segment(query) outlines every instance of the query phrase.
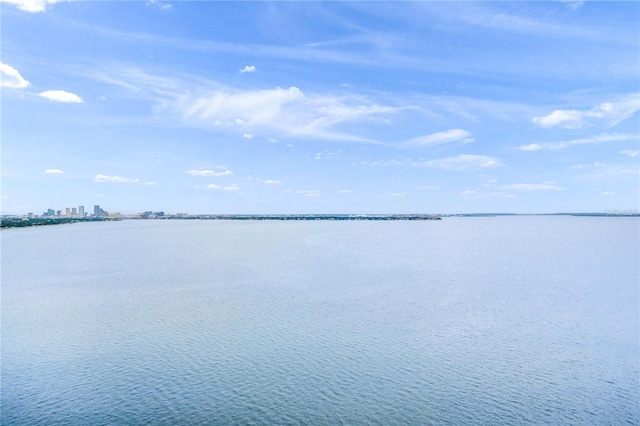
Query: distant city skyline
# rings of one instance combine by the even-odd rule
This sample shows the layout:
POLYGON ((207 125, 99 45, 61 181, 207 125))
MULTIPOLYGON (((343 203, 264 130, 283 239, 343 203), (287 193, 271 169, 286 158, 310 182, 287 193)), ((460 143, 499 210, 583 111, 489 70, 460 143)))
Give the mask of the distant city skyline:
POLYGON ((1 215, 39 213, 71 207, 105 205, 108 211, 129 214, 148 211, 200 214, 442 213, 498 212, 521 213, 589 212, 638 209, 640 202, 640 31, 638 2, 561 1, 527 2, 213 2, 1 0, 1 51, 2 138, 1 215))

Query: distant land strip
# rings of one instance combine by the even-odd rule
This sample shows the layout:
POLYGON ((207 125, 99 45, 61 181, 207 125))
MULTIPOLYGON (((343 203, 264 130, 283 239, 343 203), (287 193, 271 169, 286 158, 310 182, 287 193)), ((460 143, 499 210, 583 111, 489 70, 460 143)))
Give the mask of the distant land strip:
POLYGON ((35 217, 3 215, 0 219, 0 228, 9 228, 90 222, 133 220, 246 220, 273 221, 357 221, 440 220, 444 217, 489 217, 512 216, 572 216, 595 217, 640 217, 639 212, 607 212, 603 213, 552 213, 530 214, 504 213, 470 213, 438 215, 434 214, 266 214, 211 214, 191 215, 183 214, 158 216, 120 215, 112 217, 97 217, 91 216, 83 218, 63 217, 35 217))
MULTIPOLYGON (((153 220, 263 220, 277 220, 282 221, 291 220, 295 220, 299 221, 304 220, 332 220, 336 221, 355 220, 441 220, 441 216, 428 214, 368 214, 360 215, 338 214, 320 214, 254 215, 250 214, 244 215, 231 214, 227 215, 187 215, 173 216, 171 215, 147 218, 153 220)), ((99 217, 81 218, 30 218, 26 217, 4 216, 0 222, 0 228, 10 228, 74 223, 83 222, 106 221, 135 220, 145 220, 145 218, 120 216, 116 218, 103 218, 99 217)))

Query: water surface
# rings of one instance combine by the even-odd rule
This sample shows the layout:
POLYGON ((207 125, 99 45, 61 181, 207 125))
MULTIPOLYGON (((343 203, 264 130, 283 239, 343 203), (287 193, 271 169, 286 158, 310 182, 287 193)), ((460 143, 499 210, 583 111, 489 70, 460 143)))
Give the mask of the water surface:
POLYGON ((639 220, 635 218, 545 217, 502 217, 494 218, 447 218, 441 221, 407 222, 123 221, 2 230, 2 425, 95 424, 452 424, 640 424, 639 345, 639 220))

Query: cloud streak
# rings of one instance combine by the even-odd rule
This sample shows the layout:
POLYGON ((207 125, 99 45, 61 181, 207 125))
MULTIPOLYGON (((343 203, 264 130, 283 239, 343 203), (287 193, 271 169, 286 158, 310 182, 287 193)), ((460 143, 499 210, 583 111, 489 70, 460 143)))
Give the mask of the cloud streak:
POLYGON ((39 93, 39 97, 40 96, 51 101, 59 102, 64 103, 82 103, 84 102, 81 97, 73 93, 62 90, 49 90, 39 93))
POLYGON ((203 169, 195 170, 197 169, 193 169, 185 172, 187 174, 194 176, 216 177, 221 176, 232 176, 233 172, 230 170, 217 171, 213 170, 203 169))
POLYGON ((488 169, 494 169, 503 166, 503 163, 499 160, 490 156, 470 154, 461 154, 461 155, 432 160, 416 161, 411 162, 410 165, 414 167, 429 167, 457 171, 464 171, 488 169))
POLYGON ((296 193, 302 195, 306 197, 313 197, 320 196, 320 191, 318 190, 299 190, 301 191, 296 191, 296 193))
POLYGON ((607 127, 612 127, 632 116, 636 111, 640 110, 640 94, 631 94, 614 102, 605 102, 586 110, 566 109, 568 110, 556 110, 546 116, 534 117, 533 122, 540 127, 544 129, 554 127, 560 127, 570 129, 579 129, 591 125, 598 124, 602 124, 607 127))
POLYGON ((135 179, 126 178, 118 176, 112 176, 100 174, 97 174, 94 179, 94 182, 105 183, 139 183, 139 179, 135 178, 135 179))
POLYGON ((575 145, 594 144, 632 140, 636 140, 640 139, 640 135, 628 134, 608 134, 604 133, 600 135, 586 138, 575 139, 553 143, 542 143, 544 144, 534 143, 521 146, 517 148, 522 151, 530 151, 528 152, 543 150, 555 150, 564 149, 575 145))
POLYGON ((415 138, 404 143, 403 146, 408 147, 428 146, 456 142, 462 143, 464 144, 474 142, 470 132, 462 129, 452 129, 415 138))
POLYGON ((60 170, 61 169, 57 169, 53 168, 55 169, 45 169, 45 173, 48 174, 59 175, 64 174, 64 171, 60 170))
POLYGON ((551 191, 562 190, 567 190, 567 188, 562 187, 550 184, 540 184, 520 183, 515 184, 511 184, 501 186, 498 188, 509 191, 526 192, 551 191))
POLYGON ((375 143, 376 141, 360 135, 357 130, 351 133, 337 129, 344 125, 380 120, 407 108, 380 104, 365 96, 352 94, 340 95, 305 93, 296 86, 261 89, 241 89, 224 87, 216 82, 195 77, 193 81, 160 77, 135 69, 116 69, 107 74, 98 74, 95 78, 145 96, 156 103, 155 111, 160 114, 181 118, 180 125, 204 127, 226 133, 235 133, 242 137, 249 138, 253 135, 262 134, 271 141, 281 137, 295 137, 375 143))
POLYGON ((640 153, 640 151, 636 150, 623 150, 619 152, 621 153, 620 154, 626 155, 632 157, 632 158, 638 156, 640 153))
POLYGON ((145 4, 149 7, 153 7, 162 10, 168 10, 173 8, 172 4, 166 2, 162 2, 155 0, 150 0, 145 4))

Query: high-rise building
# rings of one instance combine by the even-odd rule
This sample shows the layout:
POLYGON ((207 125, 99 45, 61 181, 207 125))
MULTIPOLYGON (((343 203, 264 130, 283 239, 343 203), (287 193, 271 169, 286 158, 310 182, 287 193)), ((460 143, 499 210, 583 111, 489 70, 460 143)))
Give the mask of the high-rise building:
POLYGON ((72 217, 76 217, 77 215, 77 209, 74 207, 71 212, 72 217))
POLYGON ((99 205, 94 205, 94 216, 96 217, 100 217, 101 215, 101 209, 99 205))
POLYGON ((82 204, 80 207, 79 205, 78 212, 78 216, 82 218, 85 216, 84 206, 82 204))
POLYGON ((71 215, 71 211, 69 207, 68 206, 65 210, 65 216, 68 217, 71 215))

